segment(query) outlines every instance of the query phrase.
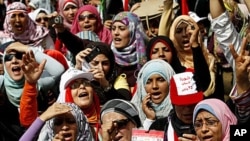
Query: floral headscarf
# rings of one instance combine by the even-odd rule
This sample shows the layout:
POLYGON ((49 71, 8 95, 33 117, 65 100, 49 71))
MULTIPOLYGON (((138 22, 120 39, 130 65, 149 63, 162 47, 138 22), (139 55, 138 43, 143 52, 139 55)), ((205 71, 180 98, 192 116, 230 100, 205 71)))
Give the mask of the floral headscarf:
POLYGON ((148 41, 147 36, 144 32, 144 30, 140 19, 136 14, 129 12, 120 12, 114 17, 113 22, 113 23, 118 22, 120 22, 127 26, 129 29, 130 35, 130 39, 129 43, 125 48, 117 50, 115 47, 113 42, 112 41, 111 48, 113 50, 115 57, 116 63, 122 66, 129 66, 138 64, 137 65, 140 69, 147 60, 146 55, 146 47, 145 42, 147 42, 148 41))
POLYGON ((96 23, 97 23, 96 27, 96 31, 94 31, 98 36, 102 42, 109 44, 110 44, 112 40, 112 36, 110 30, 103 26, 102 22, 99 12, 98 13, 97 8, 91 5, 85 5, 81 7, 77 12, 74 20, 72 24, 71 32, 74 34, 76 34, 81 31, 81 30, 78 19, 79 15, 80 15, 85 11, 86 11, 90 12, 96 16, 96 23))
POLYGON ((14 2, 7 6, 7 8, 6 17, 4 23, 4 32, 8 34, 9 34, 10 38, 12 38, 16 41, 18 41, 26 45, 37 46, 39 46, 44 39, 49 33, 49 30, 44 27, 37 25, 28 15, 27 7, 21 2, 14 2), (11 15, 12 17, 13 12, 15 12, 18 11, 23 12, 23 13, 27 19, 27 23, 25 31, 21 34, 17 35, 14 33, 12 32, 13 28, 10 23, 11 15))
MULTIPOLYGON (((77 133, 77 137, 76 141, 90 141, 94 140, 93 137, 91 129, 86 118, 84 114, 81 110, 76 104, 72 103, 63 103, 61 104, 67 105, 73 110, 69 111, 71 112, 75 119, 77 124, 77 128, 78 132, 77 133)), ((54 118, 46 122, 46 127, 48 128, 49 132, 48 131, 49 140, 52 140, 55 135, 52 128, 53 128, 54 124, 54 118)))
MULTIPOLYGON (((171 78, 175 73, 171 66, 165 61, 161 59, 154 59, 149 61, 145 64, 144 65, 139 72, 137 80, 137 89, 131 101, 133 103, 138 107, 139 113, 140 118, 142 122, 146 119, 146 115, 144 113, 142 109, 142 101, 147 94, 145 87, 146 83, 150 76, 157 74, 161 75, 168 83, 169 84, 170 84, 170 80, 171 78)), ((160 104, 156 104, 152 103, 152 106, 154 110, 156 113, 156 117, 159 118, 168 116, 168 115, 172 108, 172 105, 170 100, 169 91, 167 95, 165 98, 160 104)))

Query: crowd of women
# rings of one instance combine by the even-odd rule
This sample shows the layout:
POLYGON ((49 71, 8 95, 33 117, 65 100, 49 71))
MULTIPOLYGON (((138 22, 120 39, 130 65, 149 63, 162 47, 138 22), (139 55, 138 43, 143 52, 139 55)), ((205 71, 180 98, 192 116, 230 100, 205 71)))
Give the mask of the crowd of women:
POLYGON ((7 141, 31 141, 36 140, 43 141, 48 140, 59 141, 132 141, 133 129, 158 130, 164 133, 163 141, 201 141, 205 140, 220 141, 230 141, 230 125, 241 125, 248 124, 250 120, 250 75, 249 71, 250 63, 249 47, 250 43, 250 3, 246 0, 240 2, 236 0, 218 0, 202 1, 182 0, 162 2, 159 8, 161 12, 160 16, 143 19, 137 12, 145 8, 144 1, 132 0, 128 1, 116 0, 107 1, 91 0, 67 0, 47 1, 42 3, 32 0, 27 3, 23 2, 7 1, 4 19, 0 19, 3 28, 0 32, 0 71, 0 140, 7 141), (229 67, 232 71, 231 92, 227 94, 224 86, 223 73, 229 67))

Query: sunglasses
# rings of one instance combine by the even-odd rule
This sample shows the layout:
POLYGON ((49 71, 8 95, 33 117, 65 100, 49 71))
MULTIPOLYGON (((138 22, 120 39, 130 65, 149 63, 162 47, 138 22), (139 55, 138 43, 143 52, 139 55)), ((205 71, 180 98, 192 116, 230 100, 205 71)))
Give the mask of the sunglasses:
POLYGON ((35 21, 39 23, 42 21, 42 20, 47 22, 49 18, 47 17, 41 17, 43 18, 39 17, 41 18, 37 18, 35 21))
POLYGON ((5 62, 10 61, 14 58, 12 57, 14 57, 19 60, 21 60, 23 55, 23 53, 17 52, 15 53, 17 54, 7 54, 4 56, 4 60, 5 62))
POLYGON ((86 17, 87 18, 90 20, 95 20, 96 19, 96 15, 92 14, 87 14, 89 15, 79 15, 78 20, 80 21, 84 21, 86 17))
POLYGON ((130 120, 128 119, 123 119, 119 120, 116 120, 112 122, 116 123, 118 129, 122 128, 126 126, 130 120))

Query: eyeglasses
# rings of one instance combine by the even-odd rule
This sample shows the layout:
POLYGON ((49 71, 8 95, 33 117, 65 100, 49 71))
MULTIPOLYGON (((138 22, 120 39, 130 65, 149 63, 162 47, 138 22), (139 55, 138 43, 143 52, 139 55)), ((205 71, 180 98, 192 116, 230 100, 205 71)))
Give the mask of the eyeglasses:
POLYGON ((126 126, 130 120, 128 119, 119 119, 121 120, 116 120, 112 122, 116 123, 118 129, 119 129, 126 126))
POLYGON ((86 79, 79 79, 81 80, 77 80, 73 82, 72 83, 70 86, 71 89, 76 89, 80 87, 82 84, 84 87, 88 87, 91 86, 91 81, 90 81, 86 79))
POLYGON ((4 56, 4 60, 5 62, 10 61, 13 59, 14 56, 15 58, 21 60, 23 55, 23 53, 17 52, 15 53, 17 54, 7 54, 4 56))
POLYGON ((207 120, 204 122, 200 121, 196 121, 194 124, 194 127, 196 130, 202 128, 202 127, 204 123, 207 127, 211 128, 209 127, 214 127, 218 125, 216 124, 220 121, 216 120, 207 120))
POLYGON ((47 17, 39 17, 41 18, 37 18, 36 21, 37 22, 39 23, 43 20, 47 22, 49 18, 47 17))
POLYGON ((80 21, 84 21, 86 17, 87 18, 90 20, 95 20, 96 19, 96 15, 92 14, 87 14, 89 15, 79 15, 78 20, 80 21))

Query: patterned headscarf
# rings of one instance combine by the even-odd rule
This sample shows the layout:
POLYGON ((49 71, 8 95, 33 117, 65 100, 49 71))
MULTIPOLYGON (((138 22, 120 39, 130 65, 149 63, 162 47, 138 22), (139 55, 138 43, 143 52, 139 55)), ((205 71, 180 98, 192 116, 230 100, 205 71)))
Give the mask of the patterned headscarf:
MULTIPOLYGON (((171 66, 165 61, 161 59, 154 59, 149 61, 145 64, 144 65, 139 72, 137 80, 137 90, 134 95, 131 101, 133 103, 138 107, 139 111, 139 115, 142 122, 146 119, 146 115, 144 113, 142 109, 142 101, 147 94, 145 87, 146 83, 150 76, 157 74, 161 75, 168 83, 169 84, 170 84, 170 80, 171 78, 175 73, 171 66)), ((156 104, 152 103, 152 106, 153 108, 156 113, 156 117, 159 118, 168 116, 169 113, 172 108, 172 105, 170 100, 169 91, 167 95, 165 98, 160 104, 156 104)))
MULTIPOLYGON (((72 103, 61 103, 68 106, 73 110, 70 111, 74 117, 77 124, 77 128, 78 132, 77 133, 77 137, 76 141, 94 141, 91 129, 86 118, 84 114, 81 110, 76 104, 72 103)), ((52 119, 46 122, 46 126, 50 131, 48 132, 49 140, 52 140, 55 135, 55 133, 53 131, 54 124, 54 120, 55 118, 52 119)))
POLYGON ((146 55, 146 47, 145 42, 147 42, 147 36, 144 31, 143 28, 141 21, 139 17, 133 13, 129 12, 120 12, 114 17, 113 22, 113 23, 117 22, 121 22, 122 23, 129 28, 130 36, 130 40, 128 45, 122 49, 117 50, 115 47, 113 42, 112 41, 111 48, 113 50, 115 57, 116 63, 122 66, 127 66, 136 65, 137 63, 138 68, 140 68, 144 65, 147 60, 146 55))
POLYGON ((208 99, 203 100, 197 104, 194 110, 193 115, 193 123, 194 123, 197 116, 200 110, 204 110, 207 111, 213 115, 221 122, 222 126, 222 141, 229 141, 230 139, 230 125, 235 125, 237 124, 237 120, 236 116, 232 113, 228 106, 222 101, 218 99, 212 98, 208 99))
POLYGON ((69 29, 71 29, 72 23, 70 23, 66 20, 64 19, 66 19, 63 13, 65 6, 69 3, 73 4, 73 5, 77 6, 77 8, 81 7, 83 4, 84 3, 80 0, 58 0, 58 11, 59 15, 60 15, 64 18, 63 23, 64 21, 64 26, 69 29))
POLYGON ((4 32, 5 32, 10 35, 9 36, 15 40, 20 42, 26 45, 37 46, 39 46, 44 39, 49 33, 49 30, 44 27, 37 25, 28 15, 27 7, 21 2, 14 2, 10 4, 9 4, 7 8, 6 17, 4 23, 4 32), (13 14, 13 12, 17 12, 15 11, 22 12, 24 13, 26 20, 27 18, 27 22, 25 31, 21 34, 16 35, 12 30, 14 29, 10 23, 11 17, 13 14))
POLYGON ((81 7, 77 12, 74 20, 72 24, 71 32, 74 34, 76 34, 81 31, 81 30, 78 19, 79 15, 80 15, 85 11, 86 11, 90 12, 96 16, 96 31, 94 31, 98 36, 102 42, 109 44, 110 44, 112 40, 112 36, 110 30, 103 26, 102 22, 99 12, 98 13, 97 8, 91 5, 85 5, 81 7))

